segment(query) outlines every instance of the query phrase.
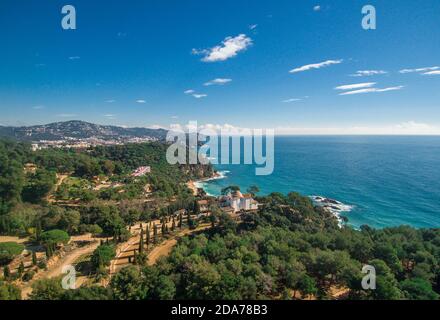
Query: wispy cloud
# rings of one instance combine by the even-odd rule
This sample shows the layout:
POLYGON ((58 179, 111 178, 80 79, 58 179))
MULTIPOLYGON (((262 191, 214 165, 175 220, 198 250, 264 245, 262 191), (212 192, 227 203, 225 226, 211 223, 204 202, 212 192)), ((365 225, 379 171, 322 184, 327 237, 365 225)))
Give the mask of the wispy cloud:
POLYGON ((193 97, 197 99, 199 99, 204 98, 208 96, 207 94, 199 94, 195 93, 191 95, 193 96, 193 97))
POLYGON ((203 62, 211 62, 224 61, 230 58, 237 56, 238 53, 247 49, 252 43, 252 39, 244 34, 241 34, 235 37, 227 37, 221 44, 216 46, 212 48, 200 50, 196 49, 192 49, 192 53, 198 55, 205 55, 202 59, 203 62))
POLYGON ((345 85, 340 86, 336 87, 335 86, 335 90, 350 90, 364 88, 369 88, 374 86, 375 84, 376 86, 376 82, 370 82, 366 83, 361 83, 345 85))
POLYGON ((221 85, 223 85, 232 82, 232 79, 221 78, 217 78, 215 79, 214 79, 205 83, 204 86, 221 85))
POLYGON ((183 92, 187 95, 190 95, 195 98, 198 99, 204 98, 208 96, 207 94, 198 93, 197 94, 195 90, 190 89, 183 92))
POLYGON ((32 109, 37 110, 45 109, 45 106, 41 105, 35 105, 37 106, 33 106, 32 109))
POLYGON ((135 103, 144 104, 146 103, 146 100, 140 99, 135 101, 137 102, 135 103))
POLYGON ((276 134, 283 135, 440 135, 440 126, 412 121, 403 122, 403 123, 378 126, 361 126, 339 127, 284 127, 279 127, 275 129, 276 134))
POLYGON ((440 75, 440 70, 434 70, 436 71, 431 71, 423 73, 423 75, 440 75))
POLYGON ((71 56, 67 59, 72 60, 78 60, 81 58, 78 56, 71 56))
POLYGON ((256 29, 258 26, 258 24, 253 24, 249 26, 249 29, 252 30, 256 29))
POLYGON ((439 66, 435 66, 431 67, 418 68, 412 69, 405 69, 398 71, 402 74, 411 73, 422 73, 432 71, 439 70, 440 68, 439 66))
POLYGON ((357 71, 356 73, 351 75, 351 76, 356 77, 370 76, 379 75, 387 74, 389 72, 382 70, 360 70, 362 71, 357 71))
POLYGON ((115 119, 116 117, 116 115, 112 114, 106 114, 103 116, 109 119, 115 119))
POLYGON ((319 5, 317 5, 313 7, 313 10, 316 11, 320 11, 321 10, 321 6, 319 5))
POLYGON ((284 100, 281 102, 285 103, 289 103, 302 101, 304 99, 298 98, 292 98, 284 100))
POLYGON ((378 93, 382 92, 395 91, 400 90, 404 88, 404 86, 394 86, 396 87, 378 88, 368 88, 357 90, 350 91, 341 93, 339 95, 343 96, 348 95, 352 95, 370 93, 378 93))
POLYGON ((292 73, 295 73, 307 71, 314 69, 318 69, 326 67, 333 65, 342 63, 344 61, 341 59, 339 60, 328 60, 323 62, 312 64, 306 65, 299 67, 293 69, 288 72, 292 73))
POLYGON ((109 99, 109 100, 104 101, 107 103, 114 103, 117 101, 113 99, 109 99))
POLYGON ((72 118, 78 116, 77 114, 61 113, 63 114, 57 114, 56 117, 67 118, 72 118))

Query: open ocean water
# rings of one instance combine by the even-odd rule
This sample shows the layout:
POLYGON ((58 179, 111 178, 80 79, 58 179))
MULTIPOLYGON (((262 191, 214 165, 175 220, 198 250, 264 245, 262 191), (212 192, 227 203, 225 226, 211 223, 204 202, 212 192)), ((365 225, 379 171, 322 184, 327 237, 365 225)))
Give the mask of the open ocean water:
POLYGON ((252 185, 258 185, 263 195, 273 192, 287 193, 293 190, 308 196, 323 196, 342 202, 340 213, 349 218, 349 224, 356 228, 364 224, 379 228, 402 225, 409 225, 420 228, 440 227, 440 137, 414 136, 409 137, 397 136, 310 136, 304 137, 275 137, 275 169, 271 176, 256 176, 254 165, 217 165, 216 169, 222 173, 222 178, 199 183, 209 194, 218 195, 222 188, 231 185, 239 185, 243 191, 252 185))

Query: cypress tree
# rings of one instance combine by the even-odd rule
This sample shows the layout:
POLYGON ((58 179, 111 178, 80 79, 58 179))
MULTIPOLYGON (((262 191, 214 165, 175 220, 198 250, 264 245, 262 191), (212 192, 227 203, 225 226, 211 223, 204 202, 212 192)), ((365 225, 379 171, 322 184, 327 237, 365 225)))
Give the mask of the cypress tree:
POLYGON ((166 232, 166 225, 163 223, 161 227, 161 230, 162 236, 165 236, 166 232))
POLYGON ((36 240, 39 241, 41 236, 42 230, 41 226, 41 222, 39 221, 38 220, 36 227, 35 233, 36 237, 36 240))
POLYGON ((5 266, 3 269, 4 278, 7 279, 9 279, 10 275, 10 270, 8 266, 5 266))
POLYGON ((175 226, 176 228, 175 224, 175 220, 173 215, 172 222, 171 231, 175 232, 173 231, 175 231, 175 226))
POLYGON ((157 226, 158 225, 154 224, 153 233, 153 240, 154 244, 156 244, 158 239, 157 238, 158 235, 157 232, 158 234, 157 230, 157 226))
POLYGON ((32 253, 32 265, 35 266, 37 265, 37 258, 36 253, 34 250, 32 253))
POLYGON ((23 262, 21 262, 18 269, 18 275, 21 277, 25 269, 23 262))
POLYGON ((183 223, 183 217, 182 213, 180 213, 179 218, 179 228, 182 229, 183 223))
POLYGON ((142 228, 141 231, 140 235, 139 248, 139 254, 142 254, 143 253, 144 245, 144 232, 142 228))
POLYGON ((147 225, 147 230, 146 239, 147 249, 150 243, 150 229, 147 225))

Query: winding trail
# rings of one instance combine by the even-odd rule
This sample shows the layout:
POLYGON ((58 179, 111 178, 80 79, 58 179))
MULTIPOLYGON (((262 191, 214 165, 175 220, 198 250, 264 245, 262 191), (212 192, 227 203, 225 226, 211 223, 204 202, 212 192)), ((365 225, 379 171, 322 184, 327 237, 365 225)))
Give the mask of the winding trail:
MULTIPOLYGON (((184 236, 191 234, 210 228, 212 224, 206 223, 193 230, 187 229, 181 231, 174 234, 171 238, 167 239, 155 247, 148 253, 147 257, 148 259, 147 264, 151 266, 155 264, 160 257, 166 256, 170 253, 173 248, 177 243, 178 239, 184 236)), ((140 238, 139 235, 140 231, 137 231, 135 236, 131 238, 126 242, 118 249, 115 257, 112 261, 110 265, 110 276, 112 276, 124 267, 130 265, 129 258, 134 256, 134 251, 138 250, 140 238)), ((162 234, 161 233, 160 228, 158 228, 158 235, 162 234)), ((152 223, 157 223, 161 221, 157 220, 152 223)), ((171 226, 172 222, 170 222, 166 225, 171 226)), ((150 230, 150 236, 152 236, 152 230, 150 230)))
POLYGON ((85 255, 90 254, 99 246, 100 243, 97 239, 90 244, 80 248, 75 249, 59 259, 45 271, 41 271, 36 274, 32 280, 21 287, 22 299, 27 299, 32 291, 32 284, 36 281, 42 279, 48 279, 57 277, 62 275, 62 270, 64 266, 73 264, 81 257, 85 255))

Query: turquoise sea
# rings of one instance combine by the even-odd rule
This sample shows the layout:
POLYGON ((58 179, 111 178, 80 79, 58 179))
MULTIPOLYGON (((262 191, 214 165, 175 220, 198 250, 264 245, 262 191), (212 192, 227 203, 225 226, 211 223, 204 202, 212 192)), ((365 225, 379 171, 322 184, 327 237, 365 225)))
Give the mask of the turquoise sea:
POLYGON ((404 224, 422 228, 440 227, 440 137, 366 136, 312 136, 302 137, 275 137, 275 169, 271 176, 256 176, 254 165, 217 165, 216 169, 222 174, 222 178, 200 183, 209 194, 218 195, 223 187, 231 185, 239 185, 243 191, 251 185, 258 185, 262 195, 277 192, 287 193, 291 191, 296 191, 309 196, 322 196, 337 200, 344 204, 341 214, 348 217, 350 226, 358 227, 364 224, 379 228, 404 224))

